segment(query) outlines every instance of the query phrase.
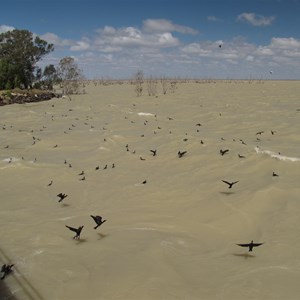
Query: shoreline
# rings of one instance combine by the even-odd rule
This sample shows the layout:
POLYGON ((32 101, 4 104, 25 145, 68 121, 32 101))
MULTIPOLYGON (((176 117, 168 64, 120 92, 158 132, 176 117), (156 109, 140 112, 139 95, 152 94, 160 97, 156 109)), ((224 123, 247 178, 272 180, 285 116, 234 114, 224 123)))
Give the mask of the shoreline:
POLYGON ((28 103, 45 101, 50 100, 54 98, 61 98, 63 94, 53 92, 51 91, 41 91, 33 90, 31 91, 23 91, 19 92, 9 91, 5 91, 0 94, 0 106, 3 106, 13 104, 21 104, 28 103))

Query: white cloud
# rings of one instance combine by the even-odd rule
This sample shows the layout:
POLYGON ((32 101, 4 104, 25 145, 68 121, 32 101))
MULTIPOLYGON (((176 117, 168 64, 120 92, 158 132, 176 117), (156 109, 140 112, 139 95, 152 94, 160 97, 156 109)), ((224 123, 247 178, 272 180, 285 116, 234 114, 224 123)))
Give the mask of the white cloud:
POLYGON ((273 51, 269 48, 265 46, 259 46, 254 53, 255 54, 263 56, 270 56, 274 55, 274 51, 273 51))
POLYGON ((0 25, 0 33, 4 33, 5 32, 14 30, 15 28, 11 26, 5 25, 0 25))
POLYGON ((71 40, 63 39, 59 38, 56 34, 47 32, 39 37, 41 38, 49 43, 55 44, 53 45, 56 46, 62 46, 60 47, 68 46, 72 45, 73 42, 71 40))
POLYGON ((90 44, 86 41, 77 41, 74 46, 73 44, 70 48, 71 51, 84 51, 89 49, 90 48, 90 44))
POLYGON ((154 48, 169 47, 173 47, 179 45, 179 40, 173 36, 170 32, 158 33, 146 33, 137 28, 133 27, 128 27, 117 29, 110 26, 106 26, 102 29, 97 30, 98 35, 94 42, 100 52, 101 50, 111 47, 116 51, 120 51, 125 48, 136 47, 147 47, 154 48))
POLYGON ((300 51, 300 40, 298 40, 294 38, 290 37, 291 38, 272 38, 270 47, 274 48, 285 49, 299 49, 300 51))
POLYGON ((153 33, 158 32, 162 33, 163 32, 177 32, 185 34, 196 34, 199 32, 198 31, 187 26, 184 26, 172 23, 170 20, 164 19, 148 19, 143 22, 143 31, 153 33))
POLYGON ((266 26, 271 25, 271 23, 275 20, 275 16, 270 16, 268 17, 260 15, 253 13, 243 13, 239 15, 238 14, 237 20, 240 21, 244 22, 249 23, 254 26, 266 26))

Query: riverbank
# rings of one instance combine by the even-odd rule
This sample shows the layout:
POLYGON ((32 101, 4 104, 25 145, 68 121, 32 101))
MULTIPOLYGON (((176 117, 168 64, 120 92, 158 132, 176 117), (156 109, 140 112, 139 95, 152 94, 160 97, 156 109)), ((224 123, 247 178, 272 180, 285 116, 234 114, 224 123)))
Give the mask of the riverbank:
POLYGON ((0 106, 1 106, 18 103, 19 104, 34 102, 39 102, 49 100, 54 98, 58 98, 62 97, 62 94, 56 93, 52 91, 34 90, 23 90, 17 89, 19 90, 12 90, 0 91, 0 106))

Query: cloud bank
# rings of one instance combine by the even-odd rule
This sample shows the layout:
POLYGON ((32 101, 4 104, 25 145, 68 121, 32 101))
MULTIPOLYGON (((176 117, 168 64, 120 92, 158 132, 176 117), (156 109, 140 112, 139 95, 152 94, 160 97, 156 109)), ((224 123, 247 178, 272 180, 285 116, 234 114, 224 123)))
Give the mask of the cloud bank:
MULTIPOLYGON (((102 77, 106 76, 116 78, 131 78, 137 70, 142 69, 146 76, 178 76, 200 78, 204 77, 223 78, 246 78, 251 77, 262 78, 300 79, 300 40, 294 37, 282 37, 274 36, 264 44, 257 44, 250 42, 244 37, 236 37, 225 40, 204 40, 198 30, 163 19, 145 19, 140 27, 129 26, 117 28, 109 25, 96 29, 93 33, 83 36, 78 40, 64 39, 53 33, 45 33, 40 37, 55 45, 55 51, 45 58, 43 63, 58 63, 61 58, 68 55, 74 57, 88 78, 102 77)), ((243 13, 236 17, 241 21, 250 23, 254 26, 266 26, 271 24, 274 18, 260 16, 255 14, 243 13)), ((0 30, 4 31, 11 30, 9 25, 1 25, 0 30)), ((207 18, 214 22, 218 20, 210 16, 207 18)))
POLYGON ((260 15, 253 13, 243 13, 239 15, 238 14, 237 21, 248 23, 254 26, 267 26, 271 25, 274 20, 275 20, 275 16, 270 16, 268 17, 260 15))

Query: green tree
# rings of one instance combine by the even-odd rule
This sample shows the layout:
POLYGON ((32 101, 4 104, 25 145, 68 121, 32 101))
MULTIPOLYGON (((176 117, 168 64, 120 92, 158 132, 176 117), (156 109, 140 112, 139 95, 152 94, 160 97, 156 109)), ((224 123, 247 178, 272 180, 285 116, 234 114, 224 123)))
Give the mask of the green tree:
POLYGON ((59 79, 57 71, 54 65, 52 64, 48 65, 44 68, 44 69, 42 77, 43 79, 43 86, 47 89, 51 90, 53 89, 53 85, 59 82, 59 79))
POLYGON ((49 53, 54 50, 53 44, 49 44, 37 36, 33 38, 33 35, 30 31, 14 29, 14 30, 5 32, 0 34, 0 77, 3 81, 0 87, 3 88, 2 85, 6 86, 26 88, 32 87, 33 82, 35 77, 34 73, 37 68, 36 63, 49 53))

